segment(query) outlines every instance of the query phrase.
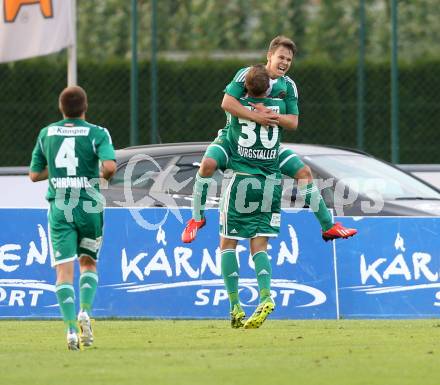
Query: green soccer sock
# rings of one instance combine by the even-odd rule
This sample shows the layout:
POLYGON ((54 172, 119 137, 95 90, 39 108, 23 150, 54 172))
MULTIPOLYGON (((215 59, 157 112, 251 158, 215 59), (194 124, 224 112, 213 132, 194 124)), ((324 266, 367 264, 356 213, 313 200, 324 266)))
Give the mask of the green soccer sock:
POLYGON ((199 175, 199 172, 197 172, 193 189, 193 197, 192 216, 196 221, 200 221, 204 216, 204 211, 206 203, 209 187, 212 182, 212 177, 203 177, 199 175))
POLYGON ((238 286, 239 274, 239 268, 236 255, 236 251, 233 249, 226 249, 221 252, 221 269, 223 278, 230 302, 230 307, 232 311, 235 304, 239 304, 238 286))
POLYGON ((256 276, 259 288, 260 296, 260 303, 265 302, 270 296, 270 291, 272 271, 271 265, 266 251, 261 251, 253 254, 253 259, 255 267, 256 276))
POLYGON ((319 222, 323 231, 327 231, 329 229, 333 226, 332 216, 325 203, 316 185, 313 182, 306 185, 299 186, 299 190, 300 194, 304 197, 306 203, 312 210, 319 222))
POLYGON ((57 285, 56 286, 56 294, 58 302, 63 318, 65 324, 67 329, 72 329, 77 332, 79 331, 76 320, 75 301, 75 292, 72 284, 68 283, 62 283, 57 285))
POLYGON ((90 315, 96 292, 98 284, 98 276, 96 272, 92 271, 84 271, 81 275, 79 280, 80 296, 80 309, 86 311, 90 315))

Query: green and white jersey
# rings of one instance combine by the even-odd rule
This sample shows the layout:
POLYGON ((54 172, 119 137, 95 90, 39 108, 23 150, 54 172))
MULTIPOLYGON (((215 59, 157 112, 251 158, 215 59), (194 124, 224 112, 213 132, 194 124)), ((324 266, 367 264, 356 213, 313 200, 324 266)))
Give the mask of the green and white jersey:
MULTIPOLYGON (((255 122, 232 116, 227 133, 227 139, 229 143, 231 151, 231 156, 229 160, 228 167, 236 172, 240 172, 255 175, 261 175, 266 176, 274 174, 279 175, 279 163, 278 159, 280 139, 282 128, 277 126, 273 127, 267 127, 261 126, 255 122)), ((248 102, 260 103, 280 114, 286 114, 286 106, 283 99, 273 98, 240 98, 240 103, 247 108, 252 109, 248 102)))
POLYGON ((32 159, 30 168, 32 172, 41 172, 47 165, 48 171, 49 187, 46 197, 48 201, 56 198, 58 189, 63 194, 59 197, 70 196, 72 191, 79 192, 79 199, 90 200, 98 199, 94 193, 99 192, 99 183, 94 183, 99 176, 99 161, 110 160, 115 160, 115 153, 111 138, 107 129, 89 123, 81 119, 66 119, 47 126, 41 130, 32 154, 32 159), (93 178, 95 181, 90 182, 93 178))
MULTIPOLYGON (((298 102, 298 91, 295 83, 289 76, 285 75, 276 79, 270 79, 270 85, 267 91, 266 96, 273 98, 282 98, 286 105, 286 114, 299 115, 298 102)), ((226 87, 224 92, 238 99, 245 96, 246 92, 244 81, 247 73, 251 67, 246 67, 239 70, 231 82, 226 87)))

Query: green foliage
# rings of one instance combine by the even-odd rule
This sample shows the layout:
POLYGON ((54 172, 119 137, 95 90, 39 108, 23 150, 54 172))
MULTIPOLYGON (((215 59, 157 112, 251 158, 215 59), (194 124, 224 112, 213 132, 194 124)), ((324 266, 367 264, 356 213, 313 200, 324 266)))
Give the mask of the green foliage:
MULTIPOLYGON (((346 0, 342 1, 326 0, 319 1, 305 0, 230 0, 226 1, 210 0, 157 0, 158 48, 160 52, 183 51, 194 53, 220 51, 238 52, 247 51, 265 51, 270 40, 276 35, 284 34, 292 38, 298 45, 300 59, 319 58, 339 62, 357 57, 359 22, 359 0, 346 0)), ((78 49, 80 59, 99 60, 111 58, 128 58, 130 54, 131 1, 109 0, 78 0, 78 49)), ((440 8, 437 0, 416 0, 412 1, 399 1, 399 57, 411 61, 423 56, 440 56, 437 48, 440 35, 440 8)), ((365 0, 366 14, 366 49, 368 61, 381 61, 390 56, 390 2, 386 0, 365 0)), ((151 0, 138 0, 139 55, 147 60, 151 49, 151 0)))
MULTIPOLYGON (((194 59, 184 62, 160 61, 158 65, 159 105, 159 131, 162 142, 199 141, 211 141, 225 122, 225 116, 220 106, 225 85, 232 79, 238 69, 252 63, 243 61, 216 61, 204 59, 194 59)), ((0 144, 0 166, 28 164, 39 129, 60 118, 57 106, 57 96, 66 83, 66 65, 62 62, 40 59, 0 66, 0 78, 4 79, 0 96, 0 106, 3 140, 0 144)), ((310 61, 295 65, 292 76, 299 89, 300 124, 297 132, 285 134, 284 141, 350 146, 356 148, 357 90, 356 66, 352 64, 334 64, 317 61, 310 61)), ((438 163, 438 152, 436 144, 437 123, 440 119, 437 91, 440 87, 440 66, 438 61, 427 61, 402 65, 400 72, 400 144, 402 163, 438 163)), ((99 62, 82 60, 79 64, 79 83, 87 90, 89 97, 88 119, 110 129, 116 147, 121 148, 129 145, 130 120, 130 64, 125 60, 99 62)), ((365 150, 381 158, 390 159, 390 70, 388 64, 369 64, 366 69, 365 150)), ((139 94, 140 143, 148 143, 150 136, 150 67, 148 62, 140 62, 139 94)))

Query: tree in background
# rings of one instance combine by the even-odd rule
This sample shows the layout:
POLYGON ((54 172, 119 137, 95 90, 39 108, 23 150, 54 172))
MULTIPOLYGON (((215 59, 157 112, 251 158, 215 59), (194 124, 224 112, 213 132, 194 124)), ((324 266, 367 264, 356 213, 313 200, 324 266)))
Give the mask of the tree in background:
MULTIPOLYGON (((241 52, 258 50, 263 54, 269 40, 275 35, 284 34, 291 37, 298 43, 300 59, 315 59, 339 62, 357 58, 357 41, 359 0, 230 0, 226 2, 214 0, 167 0, 158 2, 158 46, 160 51, 186 51, 192 54, 205 54, 215 51, 241 52)), ((110 0, 78 0, 78 41, 79 57, 99 60, 130 57, 130 1, 110 0)), ((438 0, 399 1, 399 58, 410 61, 425 56, 439 56, 437 46, 440 36, 440 7, 437 7, 438 0)), ((390 0, 366 0, 367 16, 367 59, 373 61, 388 60, 390 49, 390 0)), ((139 56, 146 58, 150 53, 151 0, 138 0, 139 22, 139 56)))

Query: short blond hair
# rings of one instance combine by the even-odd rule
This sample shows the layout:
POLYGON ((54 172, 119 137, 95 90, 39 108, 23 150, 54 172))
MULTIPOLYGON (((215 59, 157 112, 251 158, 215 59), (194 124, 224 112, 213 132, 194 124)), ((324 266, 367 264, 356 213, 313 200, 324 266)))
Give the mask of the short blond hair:
POLYGON ((270 80, 269 75, 266 68, 263 64, 258 64, 251 67, 250 68, 245 77, 245 86, 248 92, 249 96, 253 97, 257 97, 266 96, 266 92, 270 85, 270 80))

